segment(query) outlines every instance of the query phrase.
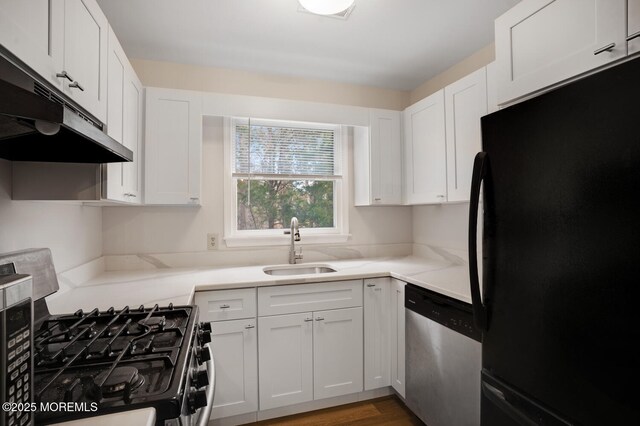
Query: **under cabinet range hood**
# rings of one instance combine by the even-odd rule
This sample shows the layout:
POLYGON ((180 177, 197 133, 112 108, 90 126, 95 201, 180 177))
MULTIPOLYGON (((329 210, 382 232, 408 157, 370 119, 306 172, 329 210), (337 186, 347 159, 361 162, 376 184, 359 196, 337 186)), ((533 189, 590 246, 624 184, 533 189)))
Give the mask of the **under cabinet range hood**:
POLYGON ((45 83, 34 78, 0 53, 0 158, 16 161, 92 163, 130 162, 133 158, 133 152, 104 133, 104 125, 81 111, 45 83))

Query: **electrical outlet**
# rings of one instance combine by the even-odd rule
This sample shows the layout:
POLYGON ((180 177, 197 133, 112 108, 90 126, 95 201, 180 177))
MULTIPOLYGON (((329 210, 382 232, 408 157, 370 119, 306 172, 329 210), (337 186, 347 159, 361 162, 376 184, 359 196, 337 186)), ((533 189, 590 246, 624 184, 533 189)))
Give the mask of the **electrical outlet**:
POLYGON ((218 250, 218 234, 216 233, 208 233, 207 236, 207 250, 218 250))

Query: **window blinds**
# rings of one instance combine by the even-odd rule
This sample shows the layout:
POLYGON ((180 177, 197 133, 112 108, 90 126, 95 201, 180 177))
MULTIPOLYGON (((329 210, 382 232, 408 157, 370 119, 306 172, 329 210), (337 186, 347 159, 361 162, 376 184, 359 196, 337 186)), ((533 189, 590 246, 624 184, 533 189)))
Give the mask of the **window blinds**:
POLYGON ((282 176, 293 177, 298 176, 321 177, 335 176, 335 131, 331 129, 256 124, 250 123, 250 129, 246 122, 235 122, 235 175, 282 176))

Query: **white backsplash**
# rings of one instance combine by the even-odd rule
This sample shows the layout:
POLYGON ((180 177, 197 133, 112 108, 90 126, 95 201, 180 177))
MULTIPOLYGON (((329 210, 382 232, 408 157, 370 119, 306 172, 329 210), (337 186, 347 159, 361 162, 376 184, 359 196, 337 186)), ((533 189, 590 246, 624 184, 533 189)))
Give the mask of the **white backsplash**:
POLYGON ((0 253, 9 252, 29 248, 40 248, 45 247, 51 249, 55 267, 59 273, 102 256, 102 208, 59 202, 12 201, 11 197, 12 189, 12 162, 0 159, 0 253))

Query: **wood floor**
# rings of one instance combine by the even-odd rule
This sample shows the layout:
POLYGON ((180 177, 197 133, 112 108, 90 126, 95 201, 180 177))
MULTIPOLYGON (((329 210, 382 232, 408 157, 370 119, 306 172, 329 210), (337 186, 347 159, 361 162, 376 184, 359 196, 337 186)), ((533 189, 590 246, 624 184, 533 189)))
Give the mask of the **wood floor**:
POLYGON ((357 426, 377 426, 382 425, 415 426, 425 426, 395 395, 381 398, 335 407, 274 419, 262 421, 254 424, 260 426, 332 426, 336 425, 357 426))

